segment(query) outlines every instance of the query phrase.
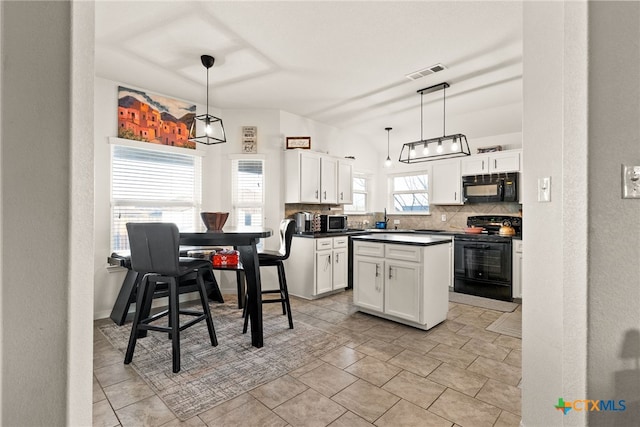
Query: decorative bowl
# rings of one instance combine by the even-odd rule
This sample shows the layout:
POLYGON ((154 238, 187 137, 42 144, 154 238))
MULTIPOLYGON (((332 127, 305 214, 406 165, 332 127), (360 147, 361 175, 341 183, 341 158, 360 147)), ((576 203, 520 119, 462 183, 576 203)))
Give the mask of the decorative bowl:
POLYGON ((206 227, 208 231, 221 231, 229 215, 229 212, 201 212, 201 216, 202 220, 206 227))

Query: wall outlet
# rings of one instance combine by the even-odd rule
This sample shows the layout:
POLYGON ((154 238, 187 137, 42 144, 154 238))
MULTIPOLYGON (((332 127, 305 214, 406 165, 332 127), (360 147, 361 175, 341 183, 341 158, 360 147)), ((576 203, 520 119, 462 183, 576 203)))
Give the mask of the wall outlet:
POLYGON ((446 222, 447 221, 447 217, 446 214, 442 214, 441 216, 441 220, 442 222, 446 222))
POLYGON ((393 223, 394 225, 398 225, 400 224, 400 220, 396 219, 394 221, 393 219, 393 223))

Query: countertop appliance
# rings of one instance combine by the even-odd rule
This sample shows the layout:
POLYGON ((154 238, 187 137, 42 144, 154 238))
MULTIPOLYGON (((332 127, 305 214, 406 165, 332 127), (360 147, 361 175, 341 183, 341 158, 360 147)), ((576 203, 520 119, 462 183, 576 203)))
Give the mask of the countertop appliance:
POLYGON ((313 215, 308 212, 298 212, 294 214, 294 219, 296 223, 296 232, 298 233, 311 232, 313 224, 313 215))
POLYGON ((509 202, 518 202, 518 173, 507 173, 503 174, 494 174, 467 176, 463 176, 463 195, 465 203, 486 203, 509 202))
POLYGON ((326 233, 331 232, 342 232, 347 230, 347 215, 331 215, 321 214, 320 217, 320 232, 326 233))
POLYGON ((513 216, 495 215, 470 216, 467 221, 467 227, 481 227, 485 230, 481 233, 474 233, 456 234, 454 238, 454 291, 467 294, 507 301, 512 301, 512 238, 521 236, 522 230, 522 218, 513 216), (501 235, 500 230, 508 222, 514 231, 514 235, 501 235))

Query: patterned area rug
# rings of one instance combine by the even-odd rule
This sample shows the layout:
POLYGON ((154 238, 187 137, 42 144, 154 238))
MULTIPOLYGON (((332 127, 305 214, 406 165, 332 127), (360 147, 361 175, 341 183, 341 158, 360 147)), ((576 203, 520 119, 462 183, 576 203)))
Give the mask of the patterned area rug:
POLYGON ((487 330, 514 337, 518 338, 522 338, 522 311, 515 311, 510 313, 505 313, 499 317, 499 318, 486 328, 487 330))
POLYGON ((506 312, 513 312, 518 306, 518 304, 510 302, 497 300, 449 291, 449 301, 464 304, 476 306, 483 308, 506 312))
MULTIPOLYGON (((181 333, 181 371, 176 374, 172 373, 171 343, 166 334, 150 331, 147 337, 137 341, 132 366, 180 420, 186 420, 223 402, 279 377, 310 362, 346 342, 347 338, 339 337, 294 319, 294 329, 289 329, 286 317, 281 315, 279 304, 270 304, 276 309, 263 312, 264 338, 264 347, 260 349, 251 346, 249 333, 242 335, 242 313, 232 301, 224 304, 211 303, 211 308, 219 344, 216 348, 210 345, 205 323, 201 322, 181 333)), ((131 327, 129 323, 123 326, 105 325, 99 328, 115 348, 121 351, 124 358, 131 327)))

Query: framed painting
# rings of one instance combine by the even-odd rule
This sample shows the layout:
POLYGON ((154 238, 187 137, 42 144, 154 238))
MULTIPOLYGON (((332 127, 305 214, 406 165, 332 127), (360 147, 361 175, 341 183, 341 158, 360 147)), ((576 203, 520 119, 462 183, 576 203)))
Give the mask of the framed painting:
POLYGON ((188 139, 195 136, 190 134, 196 113, 196 105, 167 97, 139 90, 118 86, 118 138, 142 141, 156 144, 195 149, 195 142, 188 139))

